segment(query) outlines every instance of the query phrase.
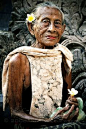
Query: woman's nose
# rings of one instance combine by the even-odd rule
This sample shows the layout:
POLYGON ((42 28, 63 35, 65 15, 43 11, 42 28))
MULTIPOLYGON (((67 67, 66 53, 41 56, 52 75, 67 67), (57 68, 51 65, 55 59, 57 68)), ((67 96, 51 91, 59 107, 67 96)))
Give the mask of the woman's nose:
POLYGON ((54 23, 50 23, 48 29, 48 31, 53 32, 55 32, 55 27, 54 23))

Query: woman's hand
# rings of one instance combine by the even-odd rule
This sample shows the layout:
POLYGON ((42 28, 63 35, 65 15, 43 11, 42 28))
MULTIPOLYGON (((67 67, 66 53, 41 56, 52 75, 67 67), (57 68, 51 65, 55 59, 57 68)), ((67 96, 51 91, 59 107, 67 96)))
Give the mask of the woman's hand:
POLYGON ((66 100, 65 107, 57 111, 54 116, 50 118, 51 122, 56 123, 68 122, 72 121, 76 121, 77 117, 79 113, 78 103, 76 98, 75 97, 71 97, 71 96, 66 100))
POLYGON ((66 101, 65 105, 69 104, 71 107, 71 105, 75 105, 75 107, 78 107, 78 103, 77 99, 73 96, 74 97, 71 96, 70 95, 66 101))

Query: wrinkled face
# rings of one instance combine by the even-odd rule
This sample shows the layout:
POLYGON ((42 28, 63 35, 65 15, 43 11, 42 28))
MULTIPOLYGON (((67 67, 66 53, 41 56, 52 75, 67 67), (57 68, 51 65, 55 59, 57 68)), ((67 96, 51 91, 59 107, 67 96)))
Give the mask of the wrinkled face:
POLYGON ((34 30, 34 34, 36 38, 36 42, 37 42, 45 46, 53 46, 57 43, 58 43, 61 37, 63 32, 64 32, 65 26, 66 25, 62 25, 62 16, 60 12, 58 12, 60 11, 54 8, 44 7, 45 8, 40 8, 38 11, 39 17, 36 22, 33 28, 34 30))

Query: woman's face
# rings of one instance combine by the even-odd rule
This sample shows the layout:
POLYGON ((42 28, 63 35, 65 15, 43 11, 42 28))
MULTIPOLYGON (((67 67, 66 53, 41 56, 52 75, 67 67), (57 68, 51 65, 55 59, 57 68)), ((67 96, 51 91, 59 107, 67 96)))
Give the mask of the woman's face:
POLYGON ((44 7, 43 9, 43 7, 38 10, 39 17, 36 21, 35 25, 33 26, 34 34, 36 38, 36 42, 37 42, 42 45, 45 46, 53 46, 57 43, 58 43, 64 31, 65 27, 65 25, 62 25, 62 15, 59 10, 55 9, 56 8, 44 7))

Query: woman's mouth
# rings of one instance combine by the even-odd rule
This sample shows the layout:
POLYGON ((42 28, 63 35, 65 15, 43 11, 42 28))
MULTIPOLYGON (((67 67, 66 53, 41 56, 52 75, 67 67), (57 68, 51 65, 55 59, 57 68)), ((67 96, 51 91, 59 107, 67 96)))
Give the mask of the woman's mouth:
POLYGON ((47 35, 47 39, 53 39, 51 40, 56 39, 56 36, 53 36, 49 35, 48 37, 47 35))

